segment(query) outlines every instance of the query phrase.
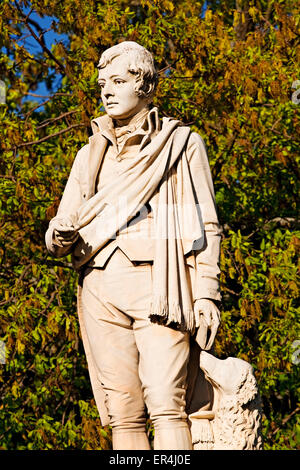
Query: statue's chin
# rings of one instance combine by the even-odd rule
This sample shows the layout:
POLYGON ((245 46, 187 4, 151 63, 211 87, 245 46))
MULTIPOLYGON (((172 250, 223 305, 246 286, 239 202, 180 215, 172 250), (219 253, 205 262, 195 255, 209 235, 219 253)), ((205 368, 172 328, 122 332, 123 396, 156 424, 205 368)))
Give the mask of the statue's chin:
POLYGON ((106 111, 109 117, 111 117, 113 119, 125 119, 123 115, 119 115, 121 114, 115 112, 111 109, 106 109, 106 111))
POLYGON ((129 113, 124 114, 120 114, 116 112, 111 111, 113 110, 108 110, 107 113, 111 119, 117 120, 120 121, 125 121, 131 119, 134 115, 133 113, 133 115, 129 113))
POLYGON ((107 105, 105 106, 105 110, 108 116, 113 119, 115 120, 122 121, 131 120, 134 116, 142 111, 146 108, 147 110, 149 107, 147 103, 148 102, 142 101, 135 106, 133 105, 136 103, 126 103, 126 106, 119 103, 116 104, 111 106, 107 105), (123 106, 123 109, 119 109, 122 108, 123 106))

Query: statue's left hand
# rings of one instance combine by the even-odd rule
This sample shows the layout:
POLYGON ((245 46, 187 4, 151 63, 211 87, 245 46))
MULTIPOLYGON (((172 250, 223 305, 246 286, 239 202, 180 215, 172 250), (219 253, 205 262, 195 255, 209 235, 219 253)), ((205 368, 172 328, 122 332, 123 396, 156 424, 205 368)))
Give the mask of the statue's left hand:
POLYGON ((197 299, 194 304, 194 310, 195 314, 199 314, 200 320, 200 325, 197 332, 196 337, 196 341, 203 350, 210 350, 213 344, 220 322, 220 312, 214 302, 208 299, 197 299), (208 330, 210 330, 210 335, 207 343, 208 330))

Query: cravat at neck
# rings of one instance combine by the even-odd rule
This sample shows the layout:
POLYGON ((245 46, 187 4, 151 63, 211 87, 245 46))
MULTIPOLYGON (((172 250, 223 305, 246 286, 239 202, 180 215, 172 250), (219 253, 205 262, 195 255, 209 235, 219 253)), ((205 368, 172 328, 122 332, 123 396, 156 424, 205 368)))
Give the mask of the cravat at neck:
POLYGON ((138 113, 137 113, 127 125, 119 126, 115 125, 115 126, 114 130, 118 145, 122 143, 125 137, 126 136, 134 132, 143 125, 147 116, 149 112, 149 108, 145 108, 138 113))

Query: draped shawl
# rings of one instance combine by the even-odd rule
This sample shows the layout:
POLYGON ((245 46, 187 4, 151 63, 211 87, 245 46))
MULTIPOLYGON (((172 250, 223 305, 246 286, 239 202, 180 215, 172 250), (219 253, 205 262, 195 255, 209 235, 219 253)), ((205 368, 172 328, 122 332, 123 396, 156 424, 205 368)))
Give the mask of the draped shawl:
POLYGON ((195 193, 185 150, 191 132, 189 128, 181 125, 180 121, 168 118, 163 118, 161 129, 148 145, 133 159, 129 159, 121 173, 110 184, 106 185, 82 205, 72 217, 74 223, 80 234, 72 254, 73 265, 78 270, 98 251, 115 236, 116 232, 125 227, 131 219, 135 217, 157 190, 158 194, 154 213, 155 235, 155 250, 153 264, 153 294, 149 316, 151 321, 193 332, 195 327, 192 294, 187 277, 184 256, 186 246, 193 247, 193 243, 197 241, 197 249, 202 248, 204 232, 200 209, 195 193))

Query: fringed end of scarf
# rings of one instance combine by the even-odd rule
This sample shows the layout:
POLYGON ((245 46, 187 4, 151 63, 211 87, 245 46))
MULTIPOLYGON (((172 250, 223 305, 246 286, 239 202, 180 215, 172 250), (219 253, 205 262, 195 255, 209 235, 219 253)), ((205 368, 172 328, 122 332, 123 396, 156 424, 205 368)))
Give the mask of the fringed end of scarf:
POLYGON ((159 298, 154 300, 151 304, 149 317, 152 322, 171 327, 172 328, 193 333, 195 329, 195 321, 193 309, 189 309, 182 311, 182 309, 178 303, 173 302, 170 306, 166 298, 159 298))

